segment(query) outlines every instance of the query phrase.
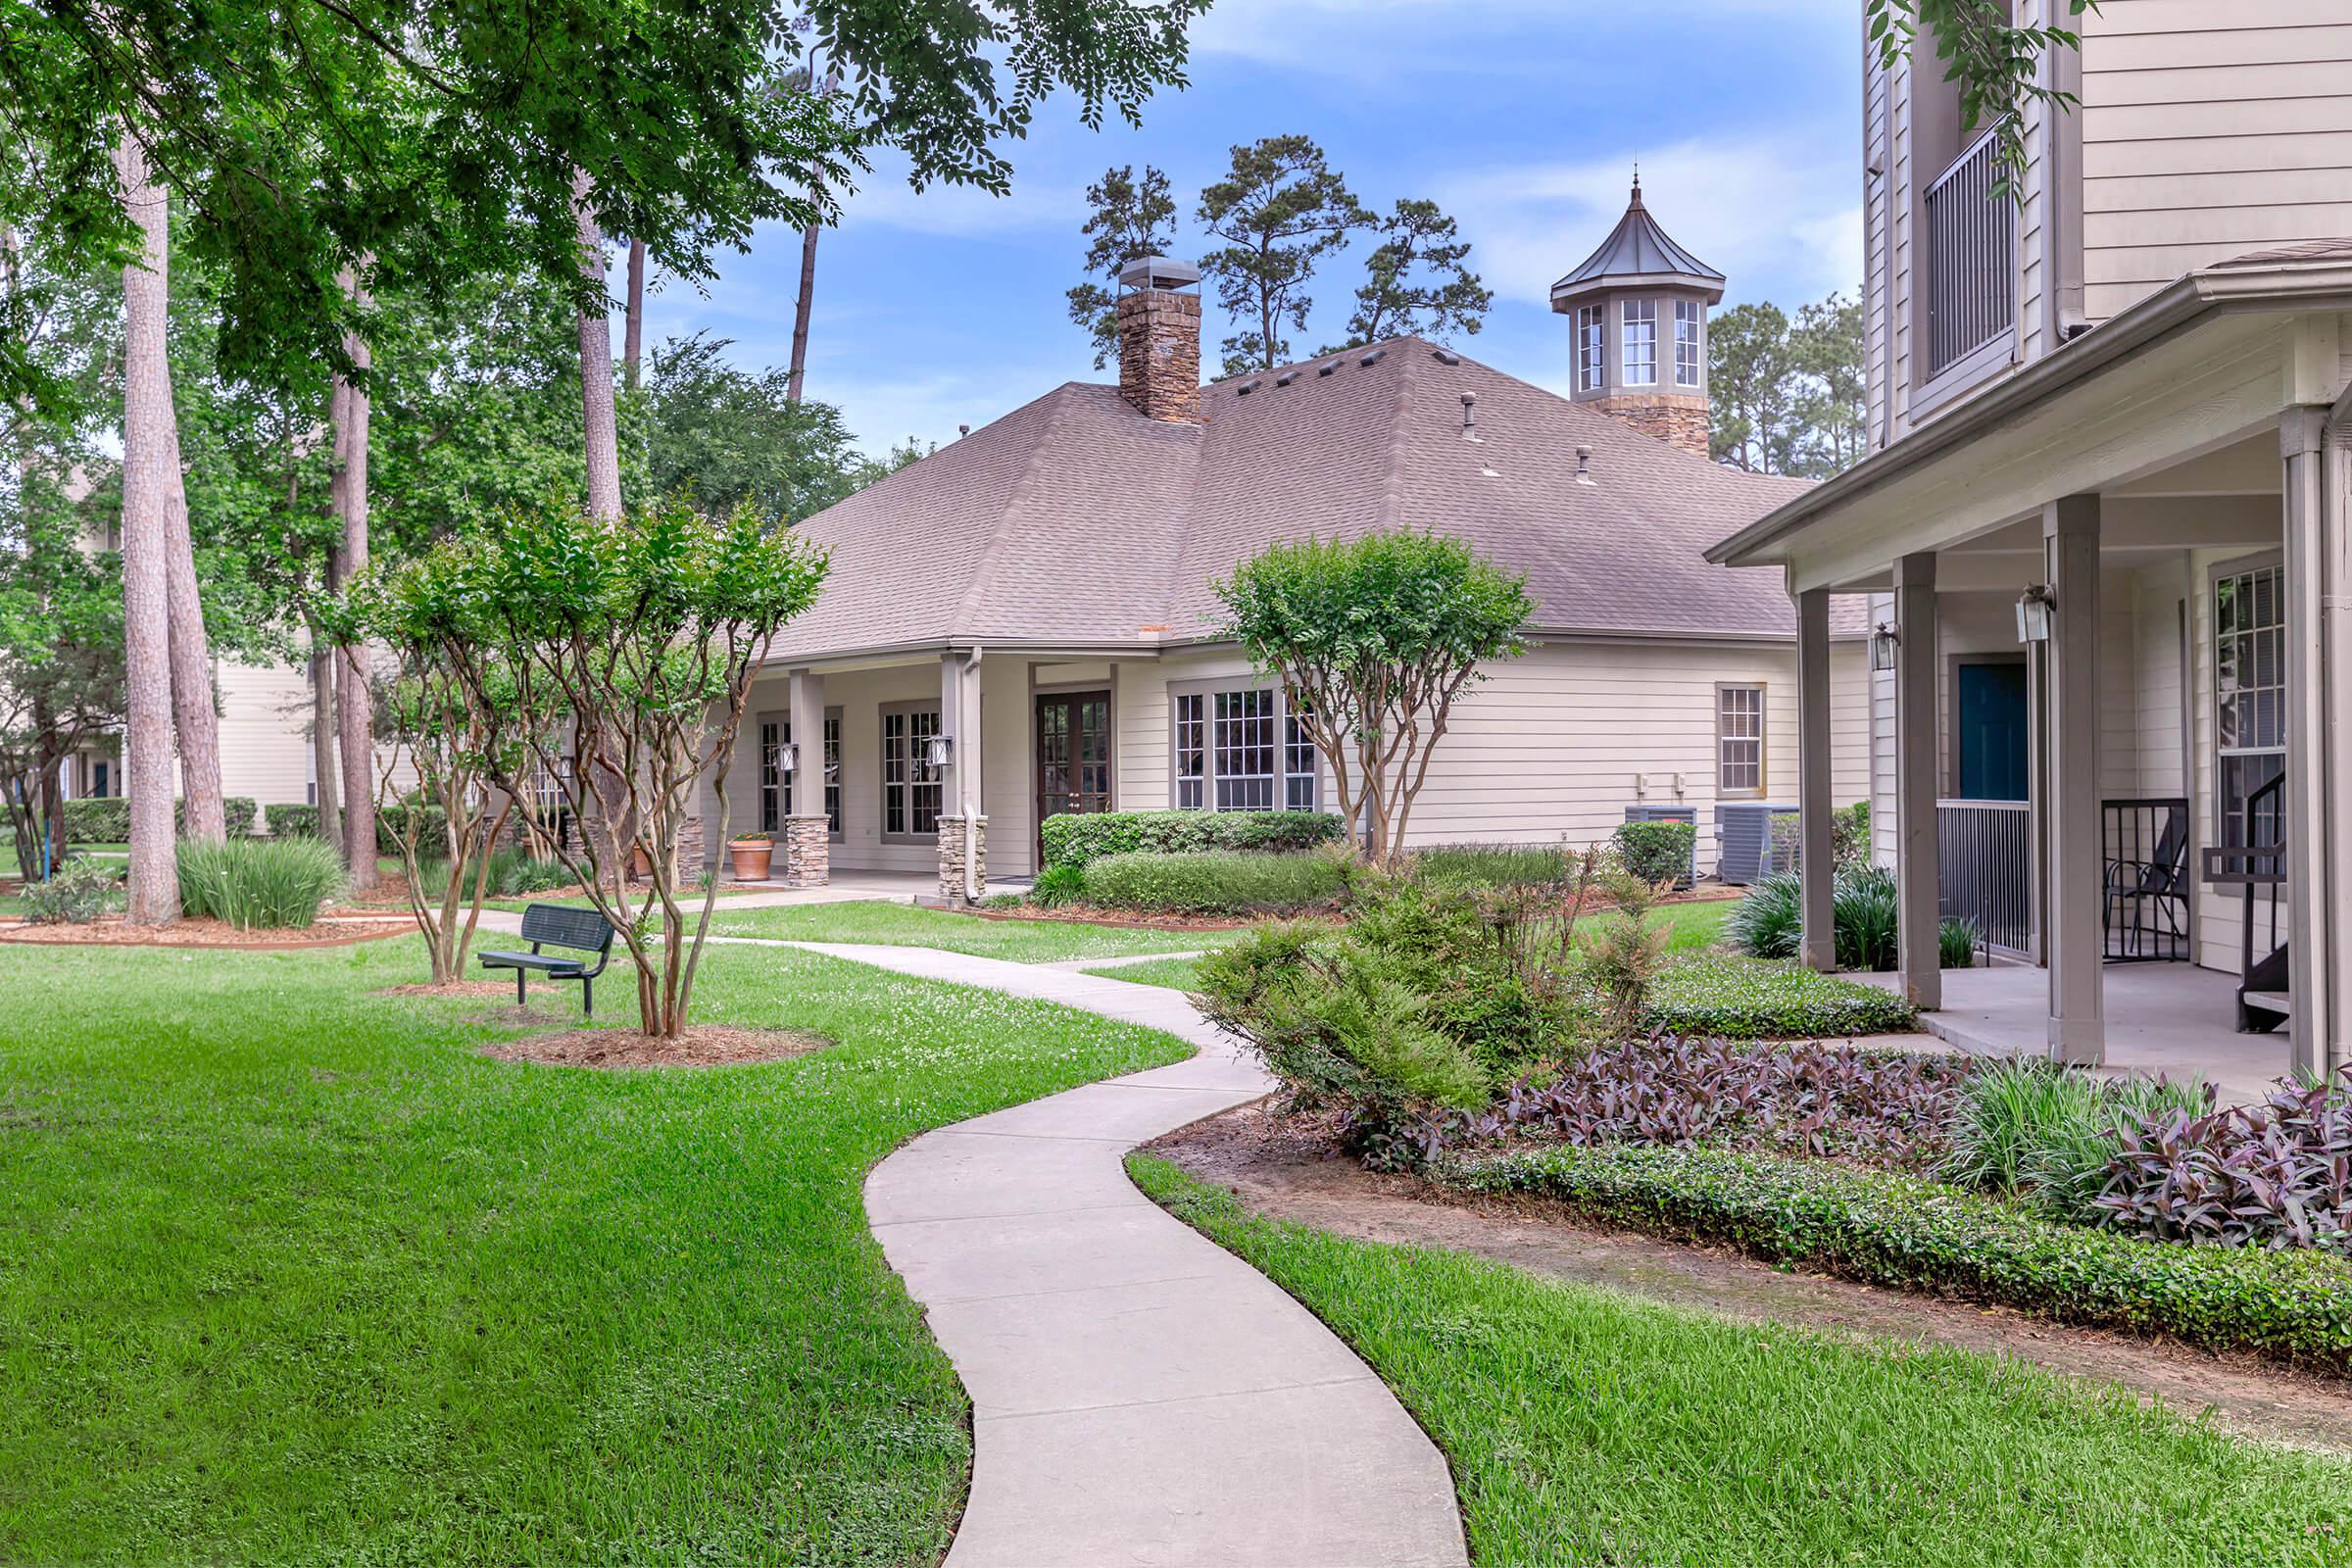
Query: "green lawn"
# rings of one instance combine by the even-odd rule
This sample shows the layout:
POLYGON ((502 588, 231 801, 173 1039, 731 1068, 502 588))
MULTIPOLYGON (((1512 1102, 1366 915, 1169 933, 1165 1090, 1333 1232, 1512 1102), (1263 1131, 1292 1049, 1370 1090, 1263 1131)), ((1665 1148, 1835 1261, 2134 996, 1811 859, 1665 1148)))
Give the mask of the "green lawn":
POLYGON ((1669 951, 1685 951, 1708 947, 1718 941, 1724 924, 1740 901, 1733 898, 1666 905, 1652 913, 1650 923, 1667 925, 1673 934, 1669 940, 1669 951))
MULTIPOLYGON (((873 1161, 920 1130, 1088 1081, 1182 1057, 1174 1040, 1041 1004, 985 996, 792 952, 711 949, 697 1007, 705 1021, 815 1028, 841 1044, 791 1063, 676 1073, 608 1074, 499 1063, 474 1054, 488 1000, 378 998, 374 988, 423 977, 416 943, 406 940, 298 955, 8 949, 0 960, 0 1563, 586 1563, 933 1565, 948 1544, 968 1480, 968 1407, 956 1379, 864 1226, 859 1183, 873 1161)), ((542 1004, 552 1021, 575 1017, 570 995, 542 1004)))
POLYGON ((1231 1196, 1141 1155, 1130 1166, 1153 1197, 1266 1273, 1322 1317, 1379 1371, 1448 1454, 1478 1568, 1547 1568, 1560 1564, 1792 1568, 1835 1563, 1938 1568, 2045 1564, 2230 1568, 2352 1562, 2352 1463, 2258 1446, 2113 1396, 2094 1396, 2025 1364, 1952 1350, 1859 1345, 1781 1328, 1732 1322, 1538 1277, 1467 1255, 1344 1239, 1249 1215, 1231 1196))
POLYGON ((1235 931, 1153 930, 1049 920, 1006 920, 880 901, 713 911, 711 930, 715 935, 928 947, 1022 962, 1045 962, 1156 953, 1200 951, 1228 944, 1243 933, 1235 931))
POLYGON ((1189 992, 1199 988, 1198 959, 1171 957, 1087 968, 1084 972, 1093 975, 1189 992))

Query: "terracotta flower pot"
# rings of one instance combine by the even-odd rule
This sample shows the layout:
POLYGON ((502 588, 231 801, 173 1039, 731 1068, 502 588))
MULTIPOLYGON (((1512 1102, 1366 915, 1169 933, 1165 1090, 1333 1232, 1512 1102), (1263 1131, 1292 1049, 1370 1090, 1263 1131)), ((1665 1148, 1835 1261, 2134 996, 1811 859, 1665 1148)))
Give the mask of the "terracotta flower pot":
POLYGON ((649 879, 652 875, 653 867, 652 859, 642 844, 632 845, 630 864, 630 877, 635 880, 649 879))
POLYGON ((771 839, 762 836, 741 838, 730 841, 728 851, 735 878, 739 881, 768 880, 774 846, 771 839))

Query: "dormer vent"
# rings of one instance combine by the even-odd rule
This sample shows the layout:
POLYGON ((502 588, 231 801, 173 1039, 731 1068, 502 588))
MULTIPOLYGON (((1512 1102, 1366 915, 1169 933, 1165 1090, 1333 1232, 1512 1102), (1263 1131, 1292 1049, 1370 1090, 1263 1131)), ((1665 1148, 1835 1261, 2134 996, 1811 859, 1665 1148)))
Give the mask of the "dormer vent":
POLYGON ((1343 361, 1336 360, 1327 363, 1317 368, 1317 376, 1322 377, 1330 376, 1342 367, 1343 361))
POLYGON ((1253 378, 1241 384, 1237 389, 1236 396, 1247 396, 1258 389, 1262 382, 1261 378, 1253 378))
POLYGON ((1367 368, 1377 364, 1386 354, 1386 349, 1374 349, 1359 360, 1359 366, 1367 368))
POLYGON ((1287 387, 1298 378, 1301 371, 1295 368, 1285 371, 1276 377, 1276 387, 1287 387))
POLYGON ((1438 363, 1447 366, 1458 366, 1460 362, 1459 356, 1442 347, 1432 349, 1432 356, 1438 363))

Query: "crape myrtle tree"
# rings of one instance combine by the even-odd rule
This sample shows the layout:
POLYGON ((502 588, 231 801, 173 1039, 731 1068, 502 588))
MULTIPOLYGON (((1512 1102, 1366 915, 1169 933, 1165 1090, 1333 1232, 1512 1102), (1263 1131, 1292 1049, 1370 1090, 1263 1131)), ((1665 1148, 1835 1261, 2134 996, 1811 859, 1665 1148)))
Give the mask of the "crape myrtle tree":
POLYGON ((829 565, 826 552, 748 507, 714 516, 674 498, 608 519, 569 502, 514 513, 485 536, 445 544, 416 575, 416 618, 443 627, 444 655, 479 707, 497 705, 511 680, 513 725, 521 749, 487 748, 483 771, 495 787, 517 796, 546 779, 562 790, 574 820, 629 823, 626 835, 582 834, 578 849, 558 845, 556 853, 616 931, 636 971, 641 1025, 647 1035, 674 1039, 684 1027, 717 883, 704 882, 699 913, 691 920, 681 904, 681 836, 706 776, 716 791, 715 843, 728 835, 730 768, 754 673, 769 637, 816 599, 829 565), (652 867, 642 894, 631 892, 624 859, 641 849, 652 867))
POLYGON ((59 765, 85 741, 119 725, 124 702, 121 562, 114 553, 82 549, 84 514, 65 497, 61 472, 48 461, 27 461, 19 466, 7 507, 0 507, 0 799, 5 802, 19 868, 27 882, 44 876, 67 849, 59 765))
POLYGON ((1484 677, 1486 662, 1518 656, 1525 646, 1519 631, 1534 608, 1522 575, 1498 567, 1460 538, 1402 530, 1329 541, 1314 538, 1269 546, 1213 585, 1226 614, 1221 634, 1239 642, 1258 667, 1278 679, 1298 720, 1331 771, 1348 837, 1377 864, 1393 860, 1401 848, 1413 807, 1459 694, 1484 677))
POLYGON ((377 696, 373 794, 402 864, 413 913, 425 940, 432 983, 444 984, 462 977, 487 892, 491 854, 514 808, 514 795, 490 786, 494 777, 522 775, 525 746, 515 727, 515 682, 495 652, 481 645, 479 622, 448 613, 463 598, 448 576, 465 567, 464 554, 445 551, 359 578, 329 614, 331 630, 343 645, 371 644, 390 662, 377 696), (400 785, 404 766, 415 781, 407 792, 400 785))

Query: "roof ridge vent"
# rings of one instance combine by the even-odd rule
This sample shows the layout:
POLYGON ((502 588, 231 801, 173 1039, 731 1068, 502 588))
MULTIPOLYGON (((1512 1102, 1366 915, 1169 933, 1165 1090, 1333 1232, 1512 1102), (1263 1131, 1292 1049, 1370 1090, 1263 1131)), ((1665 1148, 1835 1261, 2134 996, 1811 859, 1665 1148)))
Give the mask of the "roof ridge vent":
POLYGON ((1318 367, 1317 371, 1318 378, 1331 375, 1343 366, 1344 360, 1336 359, 1318 367))
POLYGON ((1359 366, 1367 368, 1374 365, 1384 358, 1387 352, 1386 348, 1376 348, 1362 356, 1358 362, 1359 366))
POLYGON ((1247 396, 1259 388, 1262 384, 1262 378, 1254 377, 1239 385, 1236 392, 1236 396, 1247 396))
POLYGON ((1461 363, 1459 356, 1443 347, 1433 347, 1432 356, 1438 363, 1447 366, 1457 366, 1461 363))
POLYGON ((1276 387, 1286 387, 1296 381, 1301 373, 1300 368, 1293 368, 1276 376, 1276 387))

